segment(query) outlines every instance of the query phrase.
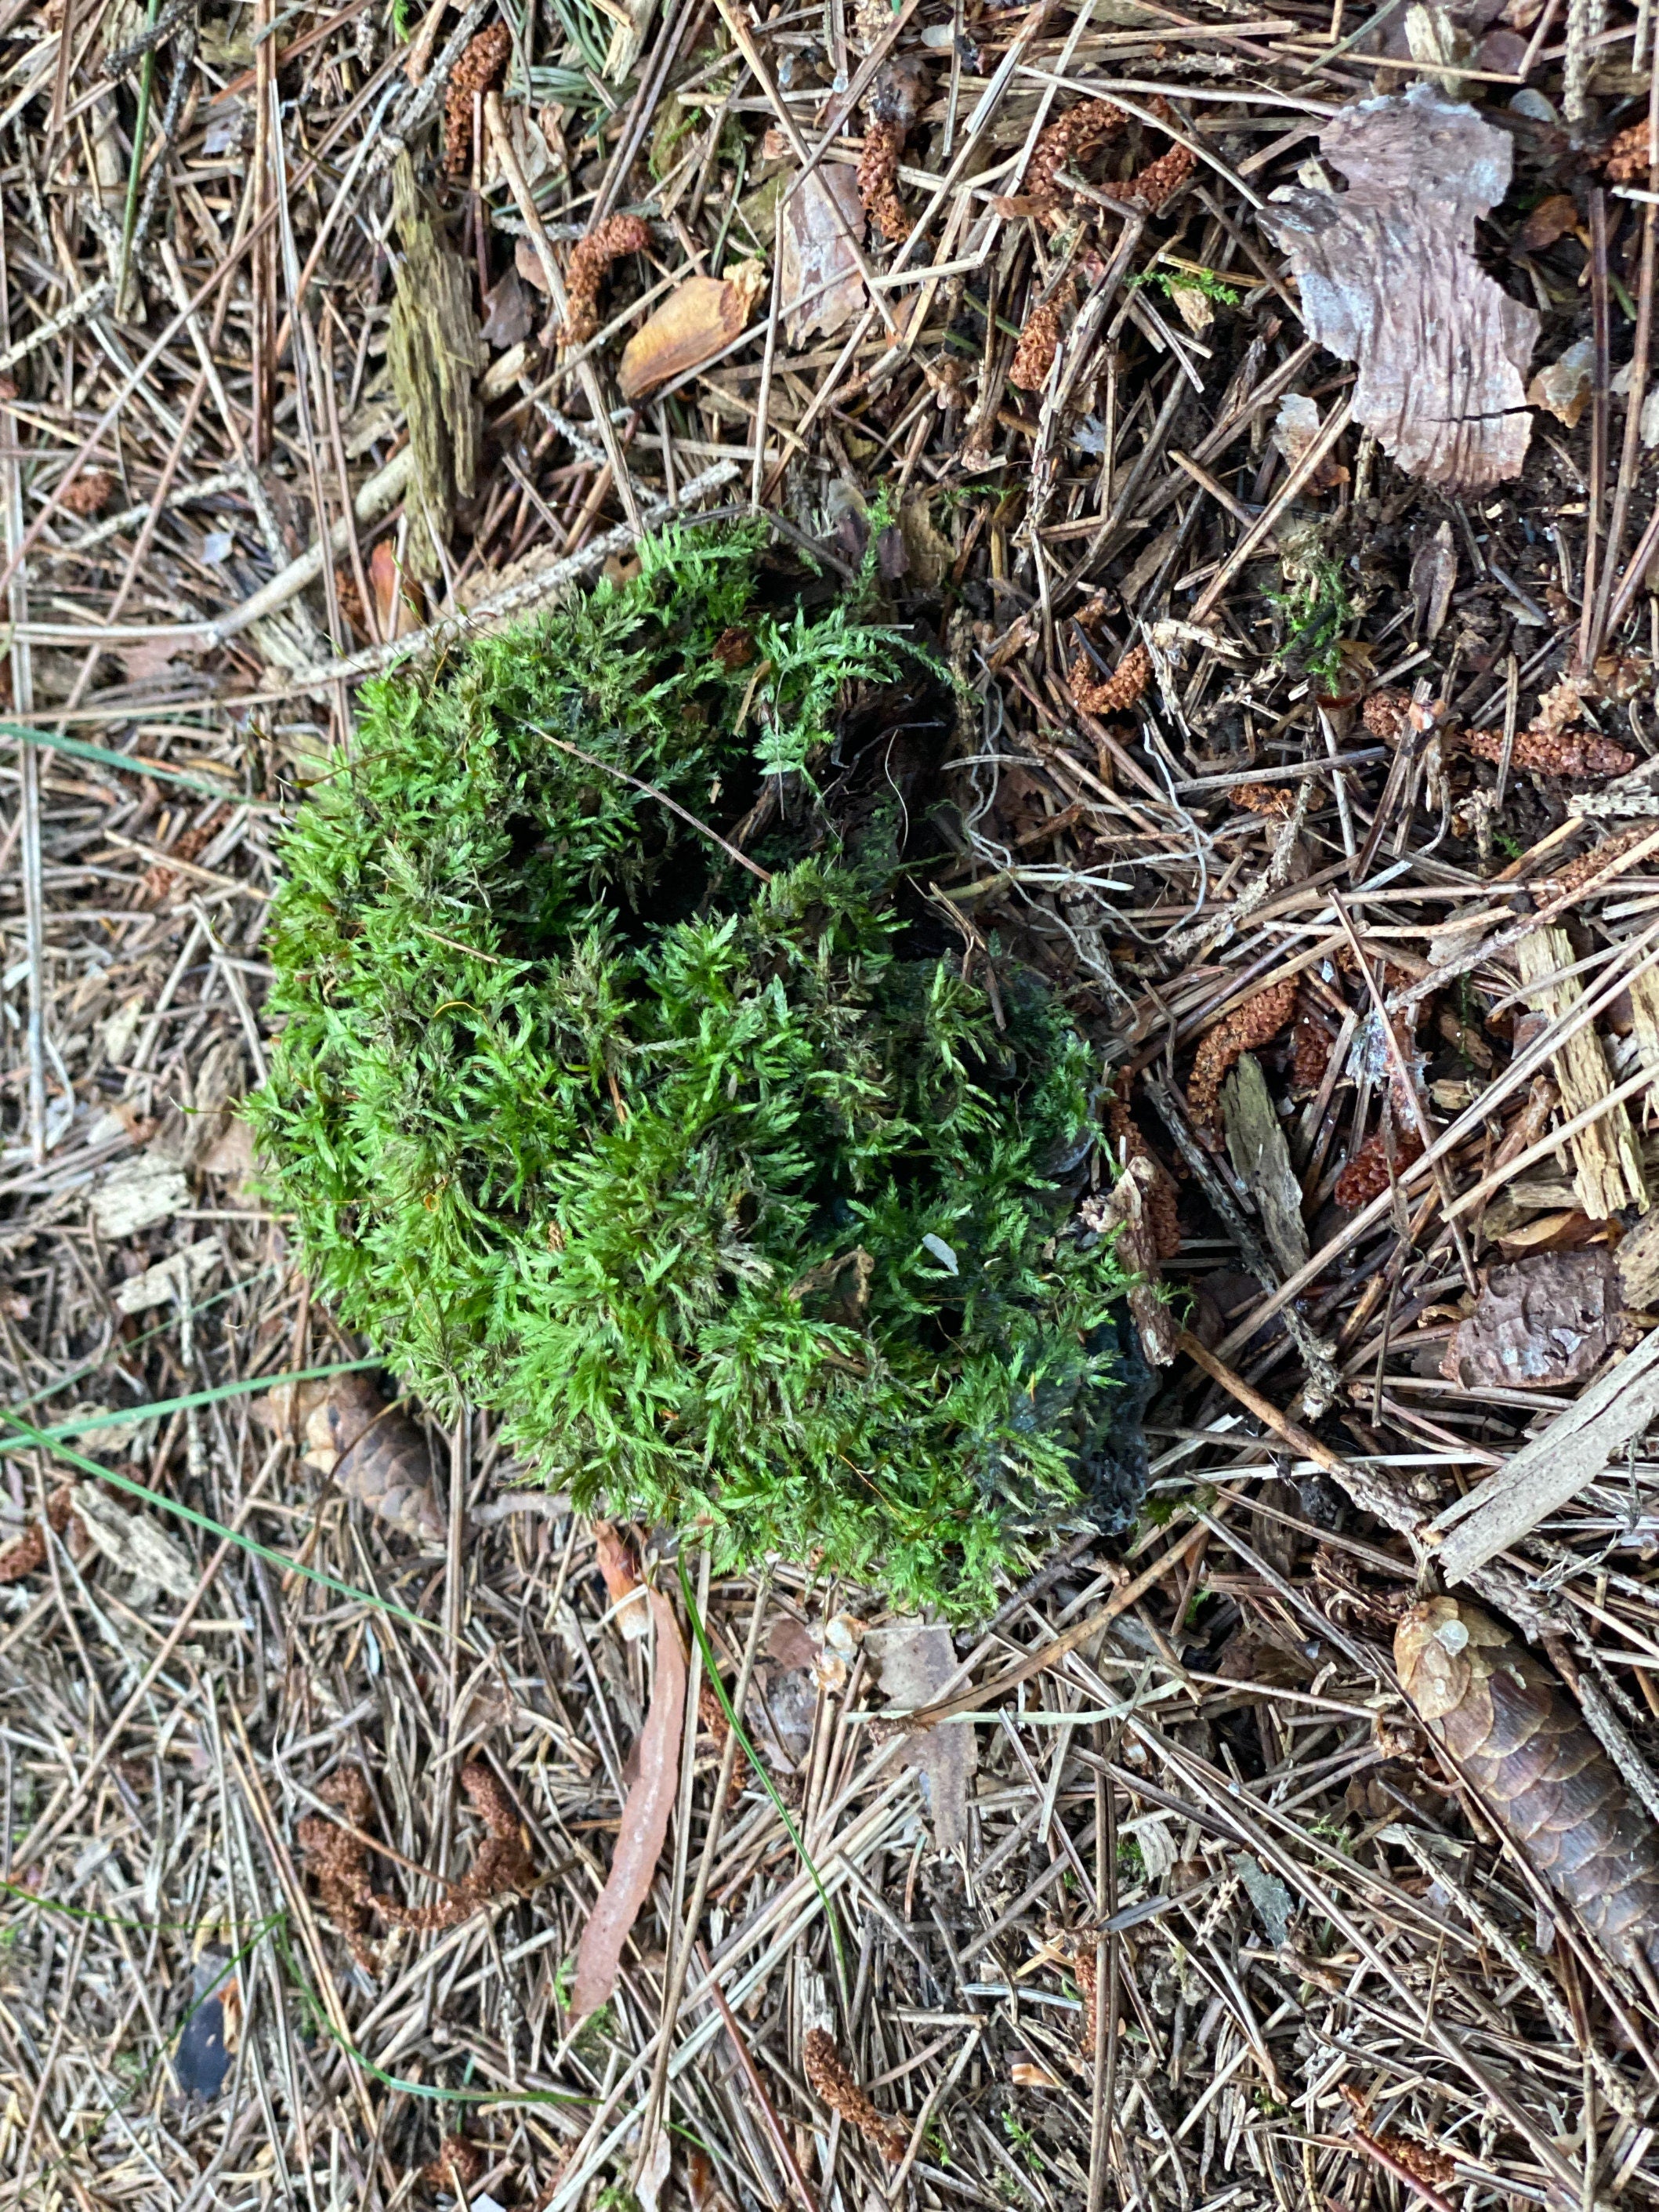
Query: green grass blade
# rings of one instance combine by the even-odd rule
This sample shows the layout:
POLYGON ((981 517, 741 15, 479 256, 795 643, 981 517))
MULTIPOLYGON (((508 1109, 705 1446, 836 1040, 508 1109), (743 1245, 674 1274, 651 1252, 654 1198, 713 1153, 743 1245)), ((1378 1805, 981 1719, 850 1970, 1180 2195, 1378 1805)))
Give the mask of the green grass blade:
MULTIPOLYGON (((53 1445, 93 1429, 130 1425, 287 1385, 380 1367, 383 1362, 368 1358, 264 1376, 244 1378, 194 1393, 151 1403, 89 1414, 37 1432, 53 1445)), ((0 1456, 34 1447, 28 1437, 0 1437, 0 1456)), ((0 1409, 8 1419, 17 1421, 19 1410, 0 1409)))

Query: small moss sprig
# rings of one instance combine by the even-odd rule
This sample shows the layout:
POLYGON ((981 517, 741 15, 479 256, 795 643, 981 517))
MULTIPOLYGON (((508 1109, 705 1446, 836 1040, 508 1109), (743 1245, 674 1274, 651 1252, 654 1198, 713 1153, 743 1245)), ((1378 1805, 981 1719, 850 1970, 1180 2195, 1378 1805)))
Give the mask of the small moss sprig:
POLYGON ((722 1570, 771 1551, 884 1585, 898 1601, 972 1615, 1030 1563, 1087 1488, 1090 1453, 1111 1421, 1109 1301, 1122 1284, 1109 1252, 1073 1234, 1050 1177, 1085 1145, 1093 1115, 1094 1058, 1032 975, 1000 975, 1004 1026, 959 961, 908 951, 895 827, 879 823, 844 848, 819 814, 811 775, 845 685, 891 681, 906 659, 901 640, 848 606, 768 605, 753 534, 671 536, 645 546, 639 578, 471 647, 435 678, 390 678, 368 690, 354 756, 303 810, 288 842, 270 940, 282 1030, 254 1115, 272 1181, 322 1289, 439 1410, 466 1400, 503 1413, 513 1449, 580 1504, 702 1528, 722 1570), (726 835, 775 775, 792 778, 793 831, 754 850, 771 875, 762 884, 652 794, 590 764, 618 768, 726 835))

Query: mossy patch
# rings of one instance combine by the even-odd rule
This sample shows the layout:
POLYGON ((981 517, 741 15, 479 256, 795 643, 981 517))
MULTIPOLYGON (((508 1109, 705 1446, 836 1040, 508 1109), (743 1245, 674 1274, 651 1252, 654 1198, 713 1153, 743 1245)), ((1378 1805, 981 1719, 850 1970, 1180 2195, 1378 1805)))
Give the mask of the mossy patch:
POLYGON ((351 757, 312 795, 288 841, 270 944, 283 1028, 254 1115, 278 1202, 291 1212, 319 1289, 441 1410, 465 1398, 504 1415, 513 1449, 580 1501, 706 1530, 723 1568, 772 1551, 884 1585, 897 1601, 974 1614, 1080 1503, 1114 1404, 1110 1300, 1122 1285, 1109 1250, 1077 1235, 1055 1179, 1085 1155, 1093 1129, 1096 1059, 1036 975, 1000 962, 995 988, 918 931, 911 809, 830 805, 838 701, 915 672, 906 643, 846 600, 779 590, 752 535, 696 533, 648 544, 639 577, 472 647, 437 673, 370 688, 351 757), (747 817, 763 884, 721 848, 747 817), (653 787, 696 822, 550 739, 653 787))

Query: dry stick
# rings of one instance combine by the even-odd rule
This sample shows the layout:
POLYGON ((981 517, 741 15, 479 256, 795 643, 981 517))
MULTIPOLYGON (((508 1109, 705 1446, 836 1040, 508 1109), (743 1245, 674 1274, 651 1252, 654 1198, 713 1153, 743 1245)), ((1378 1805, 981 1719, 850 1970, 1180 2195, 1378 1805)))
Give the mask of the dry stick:
POLYGON ((1594 368, 1592 381, 1592 422, 1581 615, 1577 654, 1578 665, 1585 667, 1600 595, 1596 587, 1607 562, 1601 544, 1607 461, 1608 407, 1608 269, 1605 191, 1596 185, 1589 193, 1591 287, 1594 368))
MULTIPOLYGON (((1650 200, 1644 210, 1637 330, 1626 404, 1626 416, 1619 477, 1597 591, 1595 613, 1582 655, 1583 667, 1591 669, 1605 645, 1610 629, 1612 586, 1642 460, 1641 416, 1650 371, 1657 210, 1650 200)), ((1659 154, 1659 71, 1654 72, 1650 87, 1648 128, 1650 146, 1659 154)))
POLYGON ((805 2212, 818 2212, 817 2200, 783 2129, 723 1991, 716 1980, 711 1984, 712 1995, 730 2040, 760 2110, 775 2153, 805 2212))
MULTIPOLYGON (((18 740, 20 792, 17 823, 20 832, 27 987, 26 1007, 26 1103, 29 1147, 34 1166, 43 1166, 46 1157, 45 925, 39 750, 35 744, 18 740)), ((30 542, 25 525, 21 464, 14 453, 0 464, 0 480, 3 484, 3 529, 9 560, 5 574, 10 623, 9 657, 15 710, 21 719, 33 711, 32 647, 19 632, 28 615, 28 576, 20 567, 21 552, 30 542)), ((9 335, 9 296, 0 301, 0 343, 9 335)), ((0 404, 0 421, 16 440, 19 416, 0 404)), ((7 241, 3 210, 0 209, 0 266, 5 265, 7 241)))
POLYGON ((622 522, 571 556, 495 592, 463 614, 443 617, 416 631, 325 665, 299 671, 276 696, 325 687, 339 681, 357 682, 474 636, 490 622, 520 613, 603 562, 611 553, 623 551, 654 525, 739 475, 737 463, 720 462, 680 488, 678 501, 657 501, 646 509, 638 524, 622 522))

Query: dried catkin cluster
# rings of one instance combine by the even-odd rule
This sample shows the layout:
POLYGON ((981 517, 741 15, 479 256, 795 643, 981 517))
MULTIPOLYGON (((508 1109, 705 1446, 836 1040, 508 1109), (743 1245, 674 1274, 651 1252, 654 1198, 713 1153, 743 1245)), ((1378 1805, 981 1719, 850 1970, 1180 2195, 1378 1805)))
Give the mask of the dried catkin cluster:
POLYGON ((472 153, 474 98, 495 88, 502 80, 512 48, 512 34, 505 24, 498 21, 479 31, 463 52, 450 76, 446 101, 444 135, 444 169, 451 179, 460 177, 467 168, 472 153))
POLYGON ((101 468, 83 469, 60 493, 59 503, 76 517, 84 520, 100 513, 112 497, 117 487, 117 478, 111 470, 101 468))
POLYGON ((1617 134, 1610 143, 1601 160, 1609 182, 1626 185, 1646 181, 1652 166, 1652 145, 1649 123, 1645 118, 1617 134))
POLYGON ((1366 698, 1360 712, 1364 730, 1386 744, 1399 744, 1408 729, 1408 714, 1412 702, 1410 695, 1403 690, 1385 688, 1372 692, 1366 698))
POLYGON ((1124 198, 1155 213, 1189 177, 1194 167, 1195 156, 1187 145, 1177 143, 1139 172, 1125 188, 1124 198))
MULTIPOLYGON (((368 1940, 370 1909, 392 1925, 429 1932, 458 1925, 496 1896, 531 1887, 534 1870, 511 1799, 492 1770, 474 1761, 461 1774, 462 1787, 488 1832, 466 1876, 447 1885, 450 1894, 431 1905, 410 1907, 373 1889, 367 1869, 368 1844, 362 1836, 316 1815, 300 1821, 296 1832, 307 1869, 316 1881, 324 1905, 360 1966, 374 1972, 376 1956, 368 1940)), ((352 1829, 368 1831, 374 1809, 367 1779, 358 1769, 346 1767, 325 1781, 317 1794, 337 1808, 352 1829)))
POLYGON ((921 66, 915 60, 894 58, 883 64, 864 102, 866 135, 856 175, 861 203, 880 234, 891 243, 903 243, 912 228, 898 192, 898 171, 906 140, 920 111, 926 82, 921 66))
POLYGON ((1109 679, 1097 680, 1092 676, 1086 659, 1079 654, 1073 662, 1066 681, 1073 702, 1081 711, 1097 717, 1128 712, 1141 697, 1152 672, 1151 653, 1143 644, 1131 647, 1109 679))
POLYGON ((608 216, 574 246, 566 276, 567 308, 562 335, 566 345, 582 344, 596 334, 599 325, 598 302, 601 283, 611 262, 626 254, 646 251, 651 240, 647 223, 640 216, 623 215, 608 216))
POLYGON ((1222 1083, 1242 1054, 1270 1042, 1291 1020, 1298 989, 1295 977, 1268 987, 1236 1009, 1201 1038, 1187 1090, 1188 1105, 1195 1124, 1212 1128, 1217 1121, 1222 1083))
POLYGON ((1334 1203, 1346 1211, 1357 1211, 1389 1188, 1393 1179, 1420 1157, 1425 1148, 1421 1138, 1413 1129, 1396 1129, 1393 1139, 1394 1170, 1391 1175, 1388 1145, 1381 1130, 1364 1140, 1337 1180, 1334 1191, 1334 1203))
POLYGON ((427 1932, 458 1926, 492 1899, 513 1891, 526 1892, 533 1883, 533 1865, 524 1845, 516 1810, 499 1779, 487 1765, 474 1761, 462 1771, 461 1784, 488 1833, 466 1875, 452 1885, 449 1895, 431 1904, 410 1907, 376 1893, 372 1902, 390 1923, 427 1932))
POLYGON ((1019 389, 1035 392, 1043 389, 1059 349, 1061 328, 1061 299, 1059 295, 1038 302, 1029 313, 1009 374, 1009 381, 1019 389))
MULTIPOLYGON (((39 1520, 33 1522, 0 1553, 0 1583, 10 1583, 40 1570, 45 1564, 48 1554, 45 1532, 39 1520)), ((47 1503, 46 1519, 54 1534, 63 1535, 72 1515, 73 1491, 65 1487, 54 1494, 47 1503)))
POLYGON ((465 2201, 483 2173, 485 2160, 481 2148, 458 2132, 444 2137, 434 2159, 422 2169, 419 2179, 430 2189, 442 2190, 465 2201))
POLYGON ((1283 785, 1247 784, 1235 787, 1230 795, 1236 805, 1259 815, 1285 819, 1293 811, 1295 801, 1291 789, 1283 785))
POLYGON ((1302 1092, 1315 1092, 1322 1086, 1329 1062, 1334 1042, 1322 1022, 1304 1013, 1297 1018, 1293 1036, 1293 1053, 1291 1073, 1292 1090, 1302 1092))
POLYGON ((1604 840, 1555 872, 1547 879, 1552 899, 1568 895, 1651 835, 1651 828, 1645 825, 1628 829, 1604 840))
MULTIPOLYGON (((375 1954, 367 1937, 373 1893, 367 1869, 367 1844, 357 1836, 322 1816, 308 1815, 297 1825, 296 1835, 306 1868, 316 1883, 325 1909, 359 1966, 368 1972, 375 1970, 375 1954)), ((317 1795, 337 1807, 354 1829, 366 1830, 374 1814, 373 1800, 366 1778, 357 1768, 343 1768, 322 1784, 317 1795)))
MULTIPOLYGON (((1553 734, 1536 729, 1516 732, 1511 754, 1512 769, 1569 778, 1603 777, 1622 775, 1636 765, 1635 756, 1611 741, 1581 729, 1553 734)), ((1499 730, 1484 729, 1464 732, 1458 741, 1478 756, 1495 764, 1502 761, 1504 735, 1499 730)))
POLYGON ((908 2144, 908 2133, 902 2126, 884 2116, 854 2080, 829 2033, 815 2027, 805 2035, 803 2053, 805 2072, 811 2087, 822 2102, 850 2125, 857 2128, 890 2164, 902 2161, 908 2144))
POLYGON ((1048 125, 1040 133, 1024 179, 1024 195, 1044 207, 1059 206, 1064 195, 1056 179, 1060 168, 1083 164, 1124 125, 1123 112, 1109 101, 1097 99, 1083 102, 1048 125))

